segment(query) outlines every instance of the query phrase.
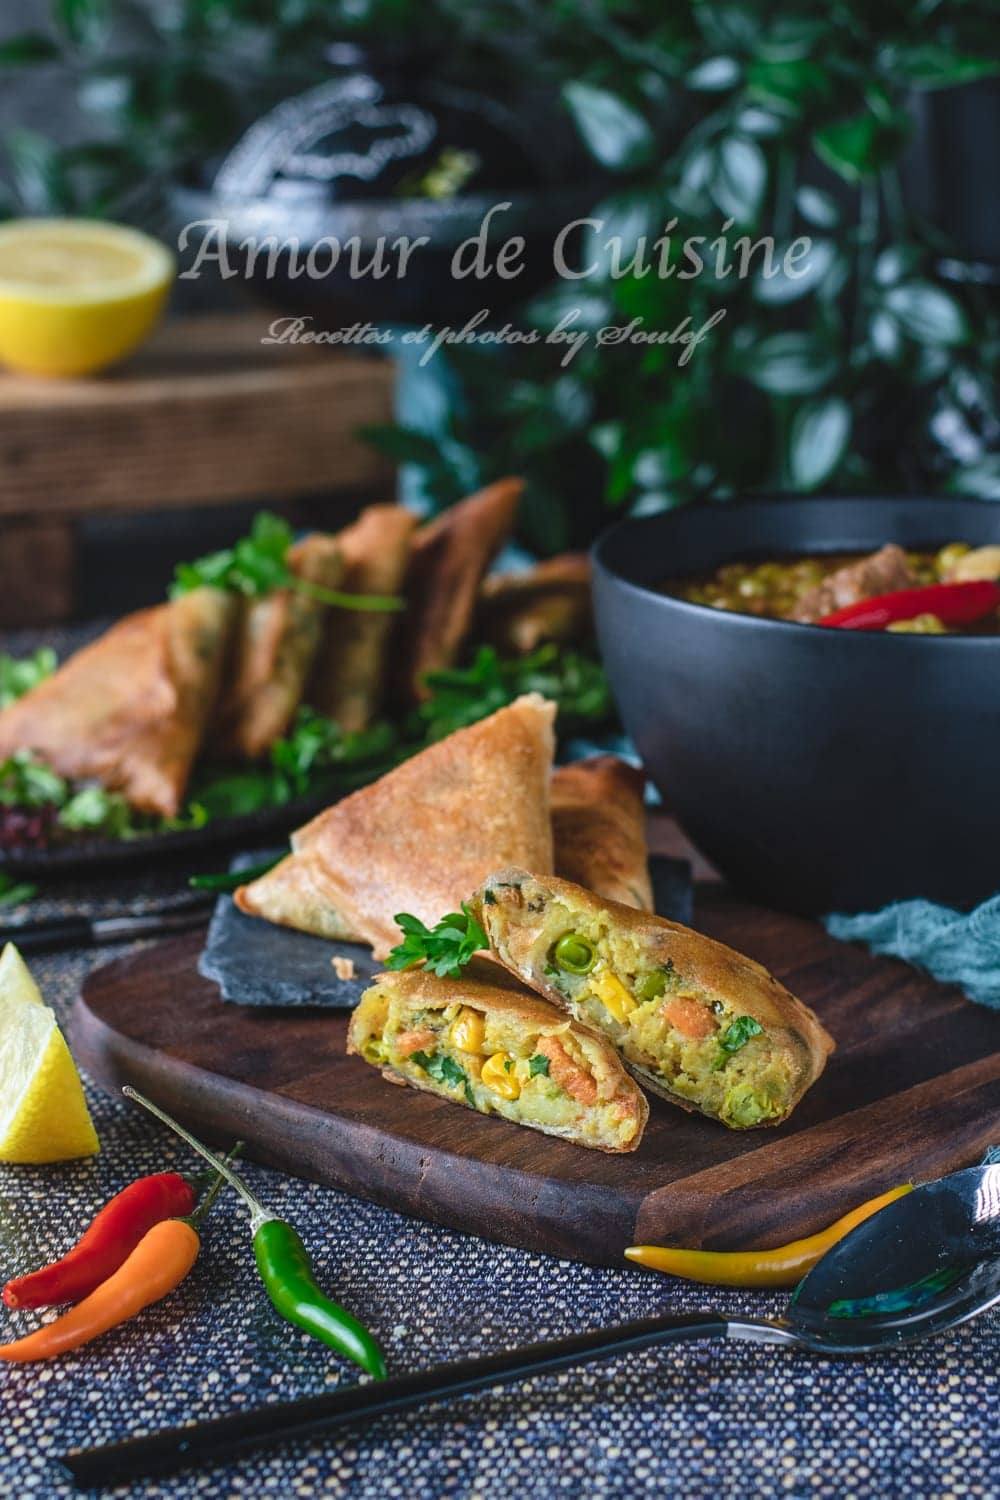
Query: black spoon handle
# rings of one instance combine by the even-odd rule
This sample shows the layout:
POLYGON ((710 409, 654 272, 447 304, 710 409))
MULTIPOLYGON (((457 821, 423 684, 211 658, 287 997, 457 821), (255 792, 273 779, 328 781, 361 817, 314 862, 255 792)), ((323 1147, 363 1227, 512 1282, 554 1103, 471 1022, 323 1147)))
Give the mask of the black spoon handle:
POLYGON ((710 1312, 661 1316, 466 1361, 454 1362, 382 1382, 372 1382, 323 1395, 240 1413, 95 1448, 73 1450, 59 1459, 79 1488, 93 1489, 171 1473, 200 1463, 223 1461, 246 1450, 282 1440, 307 1438, 361 1418, 370 1418, 422 1404, 551 1372, 591 1359, 621 1354, 666 1341, 725 1337, 728 1327, 726 1320, 710 1312))

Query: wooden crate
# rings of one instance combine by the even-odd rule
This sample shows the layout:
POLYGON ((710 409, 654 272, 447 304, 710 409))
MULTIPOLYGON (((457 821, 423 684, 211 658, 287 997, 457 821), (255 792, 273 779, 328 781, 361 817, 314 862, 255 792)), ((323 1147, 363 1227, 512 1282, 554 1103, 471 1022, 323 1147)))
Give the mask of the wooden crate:
POLYGON ((393 367, 385 358, 307 346, 261 345, 272 315, 265 312, 175 319, 130 363, 110 375, 80 381, 46 381, 0 373, 0 625, 38 623, 70 617, 74 600, 74 527, 79 517, 251 501, 275 501, 333 492, 387 493, 392 483, 391 468, 355 434, 363 424, 392 420, 393 367))

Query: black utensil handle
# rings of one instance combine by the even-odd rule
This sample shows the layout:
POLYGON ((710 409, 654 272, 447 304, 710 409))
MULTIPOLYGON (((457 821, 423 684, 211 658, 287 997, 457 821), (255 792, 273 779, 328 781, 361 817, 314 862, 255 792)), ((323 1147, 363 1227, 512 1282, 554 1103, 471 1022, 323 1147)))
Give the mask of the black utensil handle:
POLYGON ((470 1360, 451 1363, 382 1382, 373 1382, 315 1397, 249 1411, 96 1448, 72 1450, 58 1460, 80 1488, 100 1488, 140 1478, 165 1475, 200 1463, 223 1461, 243 1451, 278 1441, 309 1437, 362 1418, 369 1418, 562 1369, 580 1362, 635 1351, 659 1342, 726 1336, 727 1320, 712 1313, 666 1315, 470 1360))
POLYGON ((0 949, 8 941, 15 944, 23 955, 47 953, 71 946, 89 946, 93 936, 90 918, 73 916, 64 918, 53 918, 34 924, 30 923, 5 929, 0 934, 0 949))

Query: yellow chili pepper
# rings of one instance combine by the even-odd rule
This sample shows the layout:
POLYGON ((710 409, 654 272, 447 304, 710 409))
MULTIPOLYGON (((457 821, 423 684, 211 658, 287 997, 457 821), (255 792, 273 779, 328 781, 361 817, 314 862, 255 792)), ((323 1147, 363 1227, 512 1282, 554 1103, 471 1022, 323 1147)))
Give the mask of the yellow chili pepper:
POLYGON ((718 1252, 643 1245, 628 1247, 624 1253, 628 1259, 649 1268, 704 1284, 745 1287, 787 1287, 796 1285, 832 1246, 858 1225, 890 1203, 912 1191, 913 1184, 906 1183, 860 1205, 818 1233, 774 1249, 739 1252, 718 1252))

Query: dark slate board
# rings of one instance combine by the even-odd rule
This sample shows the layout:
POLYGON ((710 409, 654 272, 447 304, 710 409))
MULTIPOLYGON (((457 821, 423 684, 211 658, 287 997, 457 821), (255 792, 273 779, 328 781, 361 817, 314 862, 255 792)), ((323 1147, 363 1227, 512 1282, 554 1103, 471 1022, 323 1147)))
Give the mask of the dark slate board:
MULTIPOLYGON (((224 1000, 239 1005, 283 1008, 308 1006, 342 1010, 353 1009, 374 975, 383 969, 366 946, 333 942, 245 915, 237 909, 228 894, 218 899, 198 966, 200 975, 218 984, 224 1000), (354 961, 355 978, 339 980, 332 966, 334 955, 354 961)), ((649 862, 657 913, 690 926, 693 908, 690 864, 685 861, 655 855, 649 862)), ((275 856, 274 850, 237 856, 230 867, 235 870, 258 865, 275 856)))

